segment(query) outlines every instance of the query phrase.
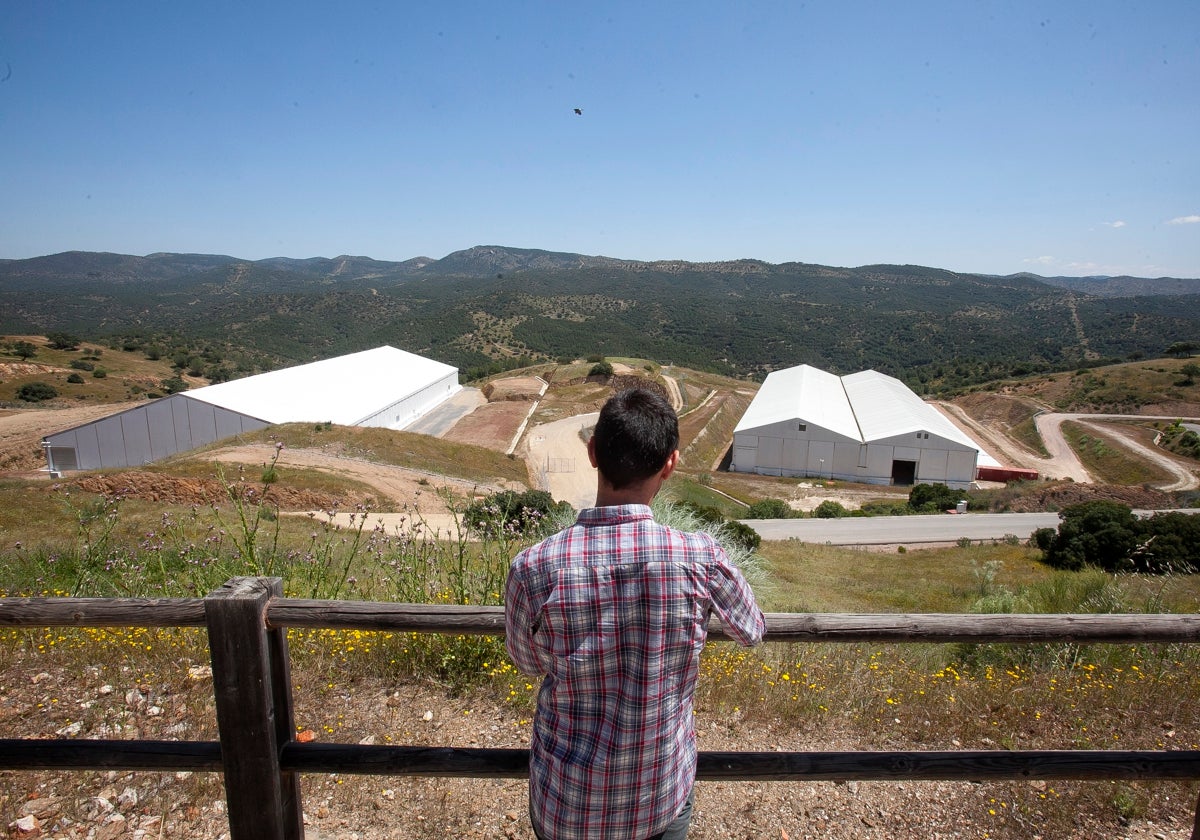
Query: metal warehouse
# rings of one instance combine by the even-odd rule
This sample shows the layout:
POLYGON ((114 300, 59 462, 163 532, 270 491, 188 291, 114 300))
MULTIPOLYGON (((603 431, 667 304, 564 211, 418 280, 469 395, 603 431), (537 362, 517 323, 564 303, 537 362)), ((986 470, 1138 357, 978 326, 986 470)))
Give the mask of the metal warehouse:
POLYGON ((50 472, 103 468, 139 466, 237 434, 288 422, 330 422, 340 425, 403 429, 460 390, 457 368, 389 346, 382 347, 191 390, 164 398, 43 438, 50 472))
POLYGON ((973 482, 980 459, 993 463, 967 435, 898 380, 871 369, 842 377, 807 365, 771 372, 735 429, 731 471, 780 476, 807 476, 875 484, 943 483, 956 488, 966 488, 973 482))

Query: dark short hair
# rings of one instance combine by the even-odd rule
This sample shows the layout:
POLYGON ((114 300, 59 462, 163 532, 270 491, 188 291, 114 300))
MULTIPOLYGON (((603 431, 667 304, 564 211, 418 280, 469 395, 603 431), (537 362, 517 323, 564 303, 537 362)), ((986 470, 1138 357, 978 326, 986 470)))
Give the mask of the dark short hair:
POLYGON ((675 411, 661 394, 643 387, 635 387, 621 391, 610 398, 602 408, 593 434, 595 455, 599 471, 614 489, 620 489, 647 479, 661 470, 679 444, 678 421, 675 411))

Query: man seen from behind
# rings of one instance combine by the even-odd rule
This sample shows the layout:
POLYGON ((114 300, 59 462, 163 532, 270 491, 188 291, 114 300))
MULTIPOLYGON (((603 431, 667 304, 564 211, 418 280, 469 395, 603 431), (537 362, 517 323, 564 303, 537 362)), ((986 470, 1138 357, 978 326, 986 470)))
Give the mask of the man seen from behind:
POLYGON ((530 756, 530 813, 539 840, 682 840, 690 822, 696 763, 693 699, 709 616, 714 611, 731 637, 748 646, 761 641, 765 620, 746 581, 711 535, 674 530, 655 523, 648 505, 678 464, 678 422, 674 410, 659 393, 636 387, 616 394, 604 405, 588 448, 591 464, 598 469, 596 507, 583 510, 571 526, 517 555, 511 566, 505 592, 506 648, 520 671, 543 676, 534 719, 530 756))

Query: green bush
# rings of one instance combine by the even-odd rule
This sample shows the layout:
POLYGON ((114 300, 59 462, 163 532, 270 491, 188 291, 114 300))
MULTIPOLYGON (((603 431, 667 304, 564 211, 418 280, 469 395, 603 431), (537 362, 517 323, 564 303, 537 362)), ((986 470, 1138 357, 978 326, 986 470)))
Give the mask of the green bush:
POLYGON ((20 400, 28 402, 38 402, 53 399, 58 396, 57 390, 52 386, 43 382, 31 382, 23 385, 18 388, 16 395, 20 400))
POLYGON ((816 507, 813 514, 816 518, 841 518, 849 515, 849 511, 839 502, 832 500, 825 500, 816 507))
POLYGON ((105 368, 97 367, 92 374, 94 378, 101 379, 107 377, 107 372, 105 368))
POLYGON ((783 500, 774 498, 767 498, 755 502, 751 504, 744 515, 743 519, 784 519, 793 517, 794 513, 791 507, 783 500))
POLYGON ((863 503, 860 509, 861 514, 867 516, 887 516, 908 515, 914 512, 907 502, 884 500, 874 500, 863 503))
POLYGON ((1077 570, 1089 565, 1108 570, 1115 570, 1122 566, 1137 543, 1137 521, 1129 507, 1112 501, 1096 500, 1066 507, 1060 514, 1062 521, 1045 555, 1045 562, 1052 567, 1077 570))
POLYGON ((920 512, 938 512, 955 508, 958 502, 969 498, 961 491, 952 489, 943 483, 927 483, 914 486, 909 495, 909 506, 914 510, 920 512))
POLYGON ((548 492, 537 490, 528 490, 521 493, 505 490, 468 504, 464 510, 462 519, 468 529, 485 535, 512 534, 524 535, 548 530, 570 514, 573 509, 568 502, 556 502, 548 492))
POLYGON ((588 374, 590 376, 610 377, 613 375, 614 371, 612 364, 606 361, 602 361, 593 365, 588 374))
POLYGON ((69 365, 72 369, 92 372, 95 368, 95 365, 91 362, 80 359, 74 359, 70 361, 69 365))
POLYGON ((82 384, 84 380, 80 374, 76 373, 72 373, 68 375, 66 380, 68 383, 75 384, 82 384))
POLYGON ((1200 523, 1187 522, 1191 517, 1184 514, 1162 515, 1140 522, 1128 506, 1107 500, 1096 500, 1066 507, 1060 514, 1062 521, 1053 537, 1041 533, 1035 535, 1040 544, 1047 543, 1043 560, 1052 567, 1074 571, 1091 565, 1110 572, 1139 571, 1157 573, 1195 568, 1198 548, 1188 544, 1189 539, 1200 538, 1200 523))

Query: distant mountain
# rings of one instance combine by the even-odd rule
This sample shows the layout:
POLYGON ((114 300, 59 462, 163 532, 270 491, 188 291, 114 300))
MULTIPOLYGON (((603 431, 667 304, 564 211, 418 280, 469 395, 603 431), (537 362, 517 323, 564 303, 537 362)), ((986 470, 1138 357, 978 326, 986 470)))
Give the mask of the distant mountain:
POLYGON ((1142 278, 1127 276, 1090 276, 1088 277, 1053 277, 1037 278, 1048 284, 1100 297, 1126 297, 1172 295, 1187 295, 1200 294, 1200 278, 1186 279, 1165 277, 1153 278, 1142 278))
POLYGON ((475 370, 539 358, 579 357, 594 354, 638 356, 745 376, 806 362, 842 373, 874 368, 929 387, 984 381, 1010 373, 1062 369, 1135 355, 1159 355, 1168 344, 1200 338, 1200 297, 1195 280, 1087 278, 1093 285, 1081 289, 1026 273, 1001 277, 916 266, 876 265, 848 268, 743 259, 723 262, 641 261, 497 246, 477 246, 435 260, 421 257, 396 263, 346 255, 333 258, 243 260, 219 255, 153 254, 145 257, 74 252, 26 260, 0 261, 0 332, 10 334, 67 330, 86 337, 137 336, 168 346, 244 348, 260 360, 305 361, 387 343, 475 370), (1099 290, 1140 288, 1163 292, 1141 296, 1113 295, 1099 290))

